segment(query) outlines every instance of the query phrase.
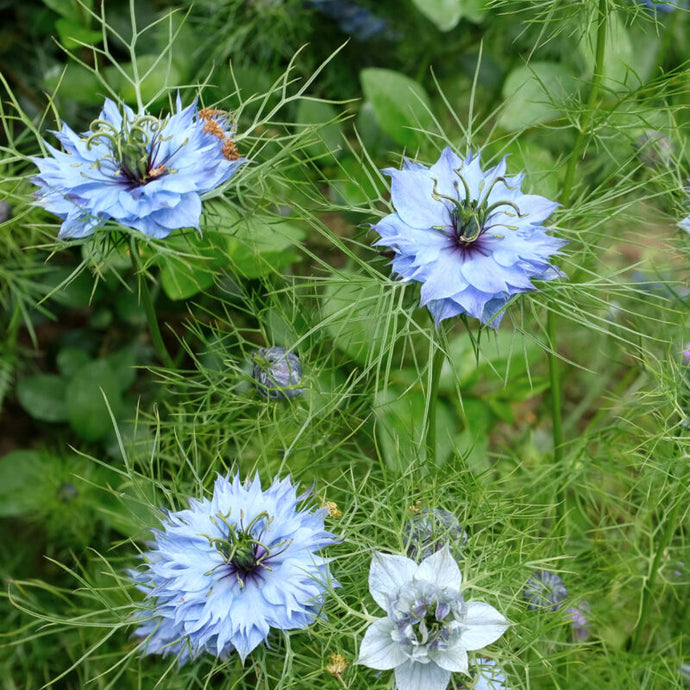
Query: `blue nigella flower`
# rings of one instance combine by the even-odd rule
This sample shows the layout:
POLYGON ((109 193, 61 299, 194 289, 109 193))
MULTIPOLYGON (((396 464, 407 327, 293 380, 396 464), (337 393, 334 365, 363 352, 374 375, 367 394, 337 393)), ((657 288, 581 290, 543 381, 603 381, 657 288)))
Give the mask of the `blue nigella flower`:
POLYGON ((373 227, 382 238, 374 244, 390 247, 395 254, 392 264, 394 272, 403 279, 421 282, 421 306, 427 306, 438 325, 442 320, 461 314, 467 314, 494 328, 500 324, 503 308, 514 295, 535 290, 532 279, 549 280, 565 275, 547 260, 567 242, 547 234, 541 224, 558 205, 541 196, 524 194, 520 190, 523 174, 505 178, 505 160, 487 171, 481 170, 479 156, 470 155, 463 161, 448 146, 431 168, 405 159, 402 170, 388 169, 382 171, 392 177, 391 196, 396 212, 385 217, 373 227))
POLYGON ((329 585, 338 586, 330 577, 327 559, 316 553, 336 538, 324 528, 325 509, 298 509, 297 505, 309 494, 298 495, 289 478, 276 481, 264 492, 258 478, 242 483, 237 475, 232 479, 218 476, 211 499, 191 500, 189 509, 166 514, 162 530, 153 530, 155 539, 144 556, 144 571, 130 571, 130 575, 146 595, 145 604, 150 613, 139 613, 140 625, 134 634, 142 640, 142 649, 146 654, 179 655, 180 665, 204 652, 223 658, 236 650, 244 663, 246 656, 266 639, 271 629, 288 630, 308 627, 318 617, 329 585))
POLYGON ((177 228, 198 228, 201 212, 201 196, 229 179, 246 159, 240 157, 232 139, 233 131, 228 112, 208 108, 197 111, 196 102, 183 109, 178 95, 177 112, 161 120, 144 112, 136 114, 128 107, 106 99, 101 115, 91 125, 91 130, 80 135, 64 124, 56 135, 64 150, 59 150, 45 143, 52 157, 32 159, 41 172, 31 180, 41 188, 36 194, 36 203, 63 219, 59 238, 80 238, 93 234, 95 229, 110 219, 155 238, 164 238, 177 228))
POLYGON ((358 663, 379 670, 394 669, 397 690, 445 690, 454 671, 467 674, 469 669, 468 650, 477 650, 497 640, 509 626, 508 622, 494 607, 482 602, 466 602, 461 593, 462 575, 447 545, 418 564, 404 556, 375 553, 372 559, 368 586, 376 603, 386 611, 386 616, 375 620, 367 630, 361 644, 358 663))
POLYGON ((537 570, 528 579, 523 591, 523 598, 528 604, 528 609, 533 610, 544 609, 555 611, 561 608, 563 600, 567 597, 567 589, 562 579, 557 574, 544 570, 537 570))
POLYGON ((404 542, 407 554, 414 560, 421 560, 440 550, 446 543, 450 546, 451 552, 456 559, 462 560, 462 550, 468 541, 468 535, 462 528, 457 517, 452 513, 443 509, 433 508, 435 509, 425 509, 420 513, 409 520, 406 525, 404 542))
POLYGON ((685 0, 638 0, 639 4, 642 4, 651 9, 663 13, 668 13, 673 11, 679 7, 684 7, 686 4, 685 0))
POLYGON ((689 234, 690 234, 690 215, 682 220, 678 223, 678 227, 683 230, 689 234))
POLYGON ((302 377, 302 366, 297 356, 281 347, 277 346, 259 348, 253 355, 253 365, 252 376, 254 380, 254 386, 261 395, 270 400, 282 400, 301 396, 304 391, 300 388, 295 387, 300 381, 302 377))
POLYGON ((308 0, 314 8, 337 22, 341 30, 358 41, 365 41, 386 31, 387 25, 385 20, 375 15, 368 9, 348 0, 308 0))

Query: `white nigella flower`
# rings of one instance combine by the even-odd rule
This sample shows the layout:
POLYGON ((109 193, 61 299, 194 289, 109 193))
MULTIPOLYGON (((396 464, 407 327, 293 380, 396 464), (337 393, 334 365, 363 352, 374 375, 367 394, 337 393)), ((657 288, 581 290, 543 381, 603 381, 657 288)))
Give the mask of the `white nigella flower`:
POLYGON ((398 690, 445 690, 453 672, 468 673, 468 651, 481 649, 499 638, 509 626, 508 621, 491 605, 481 602, 466 602, 461 593, 462 575, 447 546, 426 558, 419 564, 407 557, 377 552, 373 555, 369 578, 369 587, 373 598, 386 612, 387 616, 377 619, 367 630, 361 645, 358 663, 379 670, 394 670, 398 690))

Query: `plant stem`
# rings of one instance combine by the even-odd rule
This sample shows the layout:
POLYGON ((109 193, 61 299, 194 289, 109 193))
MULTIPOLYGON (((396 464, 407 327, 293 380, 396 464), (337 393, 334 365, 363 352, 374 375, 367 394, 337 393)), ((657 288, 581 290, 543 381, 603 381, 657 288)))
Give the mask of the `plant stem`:
POLYGON ((137 243, 135 238, 131 236, 130 243, 130 253, 133 269, 138 281, 138 290, 140 302, 144 308, 149 328, 152 343, 155 351, 160 361, 168 368, 176 368, 165 346, 159 327, 154 306, 145 276, 140 264, 137 243))
POLYGON ((440 341, 439 334, 435 329, 429 341, 429 365, 431 368, 430 377, 431 377, 428 395, 427 413, 425 435, 426 458, 427 462, 435 466, 437 463, 437 449, 436 418, 438 391, 441 371, 445 356, 444 350, 440 341))
MULTIPOLYGON (((585 110, 565 175, 561 197, 561 202, 565 207, 570 203, 575 187, 574 182, 578 163, 583 153, 590 131, 596 104, 599 97, 604 68, 607 26, 607 0, 599 0, 598 11, 598 25, 596 43, 595 63, 585 110)), ((563 440, 561 398, 561 385, 557 347, 556 315, 550 310, 547 316, 547 332, 549 344, 549 370, 551 389, 551 403, 554 455, 554 465, 561 465, 563 452, 563 440)), ((558 503, 560 515, 564 510, 564 493, 559 490, 558 503)))

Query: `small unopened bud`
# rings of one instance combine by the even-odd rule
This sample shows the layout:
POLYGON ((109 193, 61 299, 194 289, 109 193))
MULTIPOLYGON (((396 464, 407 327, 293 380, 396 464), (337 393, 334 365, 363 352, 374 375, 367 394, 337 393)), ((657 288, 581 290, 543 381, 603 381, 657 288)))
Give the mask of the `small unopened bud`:
POLYGON ((528 609, 532 610, 543 609, 555 611, 561 608, 563 600, 567 597, 567 589, 563 581, 557 574, 544 570, 538 570, 533 573, 528 580, 523 590, 523 598, 528 604, 528 609))
POLYGON ((294 387, 300 382, 302 375, 302 366, 297 356, 281 347, 274 346, 257 350, 253 357, 254 362, 252 375, 255 381, 254 385, 261 395, 270 400, 278 400, 298 397, 303 394, 303 389, 294 387))

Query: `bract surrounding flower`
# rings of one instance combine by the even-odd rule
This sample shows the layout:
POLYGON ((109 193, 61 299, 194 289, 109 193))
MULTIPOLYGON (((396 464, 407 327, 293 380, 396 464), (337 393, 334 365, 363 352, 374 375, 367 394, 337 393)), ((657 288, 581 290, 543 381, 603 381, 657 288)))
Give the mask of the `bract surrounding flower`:
POLYGON ((462 528, 456 516, 448 511, 436 508, 434 509, 425 509, 419 514, 408 520, 405 531, 405 545, 407 553, 413 560, 420 560, 439 550, 446 544, 450 545, 451 554, 460 561, 463 547, 467 544, 468 538, 467 534, 462 528))
POLYGON ((427 306, 438 325, 442 320, 461 314, 467 314, 494 328, 500 324, 503 308, 514 295, 535 290, 532 279, 549 280, 565 276, 547 260, 567 242, 549 235, 541 225, 558 205, 541 196, 524 194, 520 190, 523 174, 507 178, 505 160, 486 171, 481 170, 479 156, 470 155, 463 161, 448 146, 431 168, 405 159, 402 170, 388 169, 383 171, 392 177, 391 198, 396 210, 373 226, 382 238, 374 244, 390 247, 395 254, 392 264, 394 272, 403 279, 421 282, 421 306, 427 306))
POLYGON ((318 616, 330 581, 328 561, 316 552, 334 541, 334 535, 324 529, 325 510, 298 510, 297 505, 307 495, 298 496, 289 478, 276 481, 264 492, 257 477, 242 484, 238 475, 231 479, 218 476, 211 499, 191 500, 189 509, 166 514, 162 530, 154 530, 155 540, 145 555, 144 571, 129 571, 141 591, 146 592, 146 604, 150 611, 134 634, 143 640, 143 651, 148 654, 179 655, 180 665, 204 652, 224 658, 235 649, 242 660, 268 636, 271 628, 286 630, 308 627, 318 616))
POLYGON ((567 596, 567 590, 563 581, 557 574, 544 570, 537 570, 529 578, 523 590, 523 598, 528 604, 528 609, 532 610, 543 609, 547 609, 551 611, 555 611, 562 607, 562 602, 567 596))
POLYGON ((303 389, 294 387, 300 382, 302 375, 302 366, 297 356, 281 347, 274 346, 266 348, 261 348, 254 353, 253 358, 254 362, 252 374, 255 384, 255 388, 265 397, 271 400, 278 400, 298 397, 304 393, 303 389))
POLYGON ((183 109, 178 95, 177 112, 161 120, 143 111, 135 114, 130 108, 107 99, 100 115, 91 125, 91 130, 80 135, 64 124, 56 136, 64 150, 45 144, 53 157, 32 159, 41 172, 31 180, 39 187, 35 203, 63 219, 59 238, 80 238, 93 234, 95 228, 111 219, 155 238, 164 238, 177 228, 198 228, 201 214, 201 196, 229 179, 246 159, 239 157, 232 138, 232 129, 228 113, 214 109, 197 110, 196 103, 183 109))
POLYGON ((447 545, 418 564, 403 556, 374 553, 369 576, 369 587, 373 598, 386 612, 387 616, 377 619, 367 630, 361 645, 358 663, 379 670, 394 670, 398 690, 445 690, 453 671, 468 673, 468 650, 479 649, 497 640, 507 629, 509 623, 494 607, 482 602, 466 602, 460 591, 462 575, 447 545))

